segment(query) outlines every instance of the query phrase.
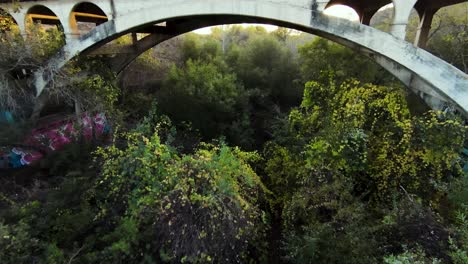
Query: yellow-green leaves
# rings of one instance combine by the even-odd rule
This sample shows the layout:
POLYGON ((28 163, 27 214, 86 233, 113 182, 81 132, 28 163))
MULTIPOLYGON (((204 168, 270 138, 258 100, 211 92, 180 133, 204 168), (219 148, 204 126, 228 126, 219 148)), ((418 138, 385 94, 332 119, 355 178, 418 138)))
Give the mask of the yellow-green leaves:
MULTIPOLYGON (((265 225, 257 205, 260 199, 264 199, 266 189, 247 161, 259 160, 258 154, 245 152, 222 145, 202 144, 195 153, 179 156, 169 146, 162 144, 157 130, 152 136, 145 136, 137 132, 126 134, 127 146, 120 148, 113 146, 97 151, 105 159, 98 191, 102 192, 100 202, 103 217, 121 208, 125 215, 115 233, 129 232, 134 233, 138 230, 147 229, 154 233, 154 246, 159 250, 163 249, 164 256, 174 261, 195 263, 215 262, 227 259, 234 261, 243 261, 248 245, 262 236, 265 225)), ((130 237, 116 239, 110 250, 125 255, 132 251, 130 247, 138 247, 138 241, 130 237)))

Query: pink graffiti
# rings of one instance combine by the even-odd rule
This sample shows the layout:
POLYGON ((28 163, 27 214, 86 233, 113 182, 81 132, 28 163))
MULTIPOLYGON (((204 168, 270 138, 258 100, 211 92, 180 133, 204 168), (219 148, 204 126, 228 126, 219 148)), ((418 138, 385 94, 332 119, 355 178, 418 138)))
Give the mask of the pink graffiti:
POLYGON ((0 153, 0 168, 9 167, 17 167, 29 165, 43 158, 45 153, 49 153, 63 149, 66 145, 79 140, 81 136, 85 140, 89 142, 94 138, 99 139, 109 132, 109 125, 104 113, 99 113, 91 117, 88 113, 84 113, 80 118, 72 117, 61 119, 57 121, 49 122, 45 121, 39 124, 39 127, 31 131, 30 135, 25 139, 22 145, 30 146, 33 148, 17 147, 12 148, 9 153, 0 153))

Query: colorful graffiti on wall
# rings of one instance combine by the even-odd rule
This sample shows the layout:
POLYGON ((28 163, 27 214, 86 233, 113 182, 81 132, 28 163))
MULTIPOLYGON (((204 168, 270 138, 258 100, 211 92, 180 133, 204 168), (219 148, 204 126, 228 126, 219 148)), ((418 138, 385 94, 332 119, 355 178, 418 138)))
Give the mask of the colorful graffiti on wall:
POLYGON ((65 146, 82 138, 87 141, 91 141, 94 138, 102 138, 110 134, 110 127, 105 115, 101 113, 91 116, 86 113, 79 118, 74 117, 63 118, 56 121, 42 122, 38 128, 32 130, 25 140, 16 146, 0 149, 0 169, 11 169, 24 167, 34 163, 42 159, 49 153, 60 150, 65 146))

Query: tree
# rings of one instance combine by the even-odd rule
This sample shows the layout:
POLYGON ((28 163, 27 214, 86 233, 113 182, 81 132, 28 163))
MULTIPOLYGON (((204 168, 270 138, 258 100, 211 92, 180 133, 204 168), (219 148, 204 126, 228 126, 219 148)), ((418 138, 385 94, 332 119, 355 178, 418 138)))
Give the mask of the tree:
POLYGON ((266 172, 269 179, 266 183, 278 198, 284 221, 284 236, 287 242, 286 256, 295 262, 319 262, 374 263, 386 252, 381 250, 386 247, 398 248, 394 241, 405 241, 409 244, 419 243, 431 257, 447 258, 448 240, 447 229, 441 228, 436 215, 429 207, 439 210, 443 202, 444 193, 451 179, 461 177, 459 157, 465 138, 466 129, 459 120, 450 118, 440 113, 430 113, 421 117, 412 117, 406 104, 404 92, 398 88, 363 84, 356 80, 346 81, 337 86, 332 76, 327 84, 312 81, 306 84, 303 101, 300 107, 292 110, 287 121, 266 150, 266 172), (425 238, 411 233, 406 226, 412 226, 421 230, 436 230, 433 237, 425 238), (395 219, 382 226, 383 216, 394 210, 400 217, 387 216, 388 219, 395 219), (440 242, 438 238, 444 238, 444 245, 440 251, 433 252, 431 247, 440 242), (395 232, 403 232, 403 238, 389 239, 395 232), (422 221, 429 224, 425 227, 414 224, 422 221), (328 251, 330 247, 341 255, 337 256, 328 251), (410 204, 403 205, 408 199, 410 204))
POLYGON ((172 263, 187 262, 216 262, 220 260, 232 262, 245 261, 255 252, 250 249, 263 250, 261 241, 266 223, 262 219, 262 213, 257 206, 266 191, 259 179, 247 163, 249 159, 256 158, 254 153, 245 153, 236 148, 232 149, 226 146, 203 145, 192 155, 178 156, 169 146, 162 144, 155 133, 150 139, 136 133, 128 135, 128 147, 122 150, 114 146, 100 152, 105 161, 99 188, 101 194, 99 200, 101 209, 104 214, 115 212, 118 220, 118 225, 113 233, 104 238, 110 245, 104 250, 118 259, 122 258, 137 262, 136 255, 172 263), (139 230, 145 230, 146 236, 138 235, 139 230))
POLYGON ((185 68, 172 68, 163 87, 157 96, 161 111, 166 114, 170 114, 175 122, 178 123, 185 121, 190 121, 195 129, 199 130, 205 139, 210 139, 225 135, 235 142, 248 139, 249 135, 248 123, 243 125, 241 121, 244 117, 248 95, 239 84, 235 75, 228 72, 227 67, 222 60, 218 59, 207 63, 200 60, 188 60, 185 68), (240 125, 239 129, 243 131, 241 135, 232 133, 233 125, 240 125))
POLYGON ((238 76, 242 81, 247 90, 257 89, 272 99, 275 104, 287 108, 298 103, 297 101, 300 97, 301 90, 295 82, 298 78, 298 66, 293 59, 293 56, 289 50, 281 45, 279 41, 271 36, 264 36, 250 39, 246 45, 246 48, 242 49, 238 56, 237 60, 233 66, 238 76))
POLYGON ((468 72, 468 64, 467 60, 468 48, 468 37, 466 32, 468 31, 468 18, 466 14, 468 11, 468 3, 463 3, 458 5, 447 7, 442 9, 437 12, 433 23, 428 44, 428 50, 466 73, 468 72))
POLYGON ((328 79, 328 72, 333 71, 338 84, 348 78, 355 78, 365 83, 373 83, 379 85, 385 85, 395 80, 386 71, 374 62, 350 49, 322 38, 315 38, 315 39, 299 48, 302 75, 305 81, 313 80, 322 81, 328 79))

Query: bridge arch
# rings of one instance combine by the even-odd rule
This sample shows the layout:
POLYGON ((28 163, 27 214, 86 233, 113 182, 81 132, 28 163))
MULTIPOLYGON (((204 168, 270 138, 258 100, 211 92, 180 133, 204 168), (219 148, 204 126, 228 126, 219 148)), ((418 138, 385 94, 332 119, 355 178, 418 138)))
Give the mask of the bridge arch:
POLYGON ((34 5, 28 9, 25 19, 25 23, 26 25, 40 22, 41 24, 46 25, 53 25, 58 27, 63 28, 63 24, 62 22, 56 14, 56 13, 49 8, 43 5, 34 5))
MULTIPOLYGON (((80 38, 69 43, 44 66, 35 73, 34 84, 39 95, 53 76, 50 69, 55 70, 63 66, 70 60, 81 53, 94 49, 105 43, 122 35, 144 29, 153 29, 157 23, 166 22, 170 25, 171 21, 178 19, 189 22, 193 19, 202 18, 224 24, 229 19, 236 23, 266 23, 291 28, 320 36, 354 49, 367 55, 379 63, 410 87, 422 88, 421 90, 451 103, 466 115, 468 111, 468 79, 467 75, 440 59, 423 50, 416 48, 411 44, 388 34, 366 26, 343 19, 325 16, 313 6, 309 8, 295 5, 290 2, 276 2, 264 0, 253 1, 249 0, 186 0, 160 4, 150 5, 145 8, 121 14, 108 22, 104 23, 80 38)), ((171 27, 167 26, 167 32, 161 35, 170 35, 171 27)))

